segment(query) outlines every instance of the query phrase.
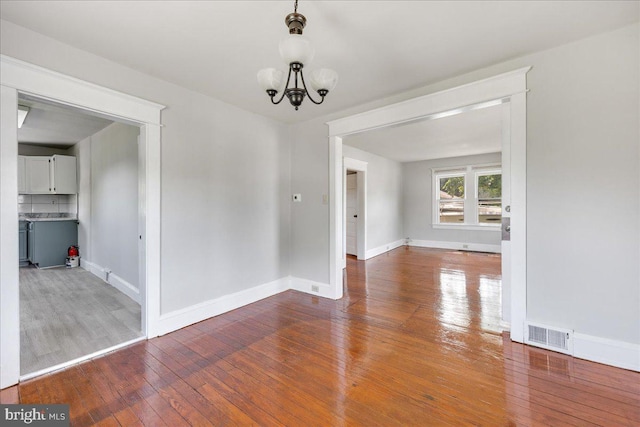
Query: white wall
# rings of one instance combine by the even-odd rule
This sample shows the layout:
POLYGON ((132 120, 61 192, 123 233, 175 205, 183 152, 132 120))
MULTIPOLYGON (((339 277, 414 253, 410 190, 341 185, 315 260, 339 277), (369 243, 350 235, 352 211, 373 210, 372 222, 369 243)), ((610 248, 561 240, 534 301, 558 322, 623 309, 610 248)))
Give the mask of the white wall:
POLYGON ((574 329, 580 333, 640 344, 639 216, 640 210, 638 182, 640 167, 639 159, 640 49, 637 25, 531 56, 534 68, 529 74, 527 153, 528 209, 528 288, 527 299, 528 317, 532 320, 574 329))
POLYGON ((75 146, 75 153, 79 167, 79 192, 80 214, 79 244, 83 263, 87 261, 111 272, 133 288, 139 289, 138 270, 138 151, 137 140, 140 130, 134 126, 117 123, 113 123, 75 146))
POLYGON ((403 239, 403 190, 402 167, 400 163, 344 144, 343 149, 343 156, 367 162, 367 213, 367 245, 366 249, 370 250, 380 248, 403 239))
POLYGON ((162 127, 161 286, 161 313, 165 314, 286 277, 289 272, 289 241, 290 147, 285 126, 203 95, 160 80, 56 41, 3 20, 0 26, 0 50, 3 54, 126 93, 166 105, 162 115, 162 127))
MULTIPOLYGON (((526 56, 392 97, 298 125, 293 128, 295 144, 305 148, 293 151, 292 186, 299 192, 323 193, 328 191, 327 131, 322 123, 395 102, 461 85, 529 65, 534 67, 528 74, 527 117, 527 231, 528 319, 550 325, 574 329, 577 333, 640 345, 640 271, 638 266, 640 257, 639 127, 639 30, 636 24, 615 31, 595 36, 553 49, 526 56), (313 167, 313 183, 303 171, 313 167)), ((305 226, 292 228, 292 246, 299 252, 292 260, 292 270, 303 277, 313 280, 327 280, 329 264, 325 256, 315 257, 316 253, 329 254, 328 241, 320 238, 329 222, 328 211, 318 209, 311 211, 293 211, 292 223, 305 226), (314 242, 313 250, 306 249, 314 242)))
POLYGON ((76 157, 78 188, 77 210, 78 220, 78 243, 81 260, 91 260, 91 231, 90 227, 91 215, 91 137, 87 137, 73 146, 69 149, 69 154, 76 157))
POLYGON ((291 163, 291 193, 300 193, 303 201, 291 204, 291 275, 297 277, 321 283, 329 283, 329 273, 328 269, 329 261, 329 205, 321 203, 323 194, 328 195, 328 146, 327 141, 328 129, 323 120, 316 120, 290 126, 290 136, 292 140, 291 163))
POLYGON ((433 227, 433 215, 432 204, 433 198, 432 169, 436 168, 485 164, 501 164, 501 153, 488 154, 402 163, 404 187, 404 234, 412 240, 423 240, 439 242, 454 242, 500 246, 501 234, 500 230, 469 230, 439 229, 433 227))

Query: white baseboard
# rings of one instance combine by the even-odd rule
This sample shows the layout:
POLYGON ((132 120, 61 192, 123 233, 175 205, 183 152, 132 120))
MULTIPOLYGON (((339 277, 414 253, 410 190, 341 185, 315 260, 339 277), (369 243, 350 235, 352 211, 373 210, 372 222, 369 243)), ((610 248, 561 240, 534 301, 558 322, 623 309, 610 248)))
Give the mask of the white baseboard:
POLYGON ((409 239, 407 243, 408 246, 422 247, 431 248, 448 249, 480 252, 501 253, 501 245, 499 245, 472 243, 440 241, 422 240, 417 240, 409 239))
POLYGON ((621 368, 640 372, 640 345, 582 334, 574 333, 573 355, 578 358, 596 362, 621 368))
POLYGON ((301 278, 295 277, 290 277, 290 289, 310 294, 328 298, 335 299, 333 288, 329 284, 323 283, 301 278))
POLYGON ((111 271, 108 275, 107 270, 101 266, 97 264, 81 258, 80 261, 80 266, 84 269, 90 272, 99 278, 112 286, 139 304, 141 304, 141 293, 136 287, 111 271))
POLYGON ((377 256, 389 251, 405 245, 406 239, 402 239, 371 249, 367 250, 365 254, 365 260, 369 259, 373 257, 377 256))
POLYGON ((163 335, 190 325, 224 313, 241 307, 274 295, 289 289, 290 281, 290 277, 285 277, 265 284, 256 286, 242 291, 227 295, 168 313, 161 315, 158 321, 158 325, 156 329, 159 335, 163 335))

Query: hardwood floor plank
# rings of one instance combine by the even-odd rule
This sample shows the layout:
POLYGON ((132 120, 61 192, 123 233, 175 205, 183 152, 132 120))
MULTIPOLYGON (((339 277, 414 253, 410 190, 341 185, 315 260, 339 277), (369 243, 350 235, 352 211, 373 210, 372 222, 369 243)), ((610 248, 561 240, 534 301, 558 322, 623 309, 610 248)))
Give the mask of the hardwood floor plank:
POLYGON ((1 390, 0 391, 0 403, 5 404, 15 404, 19 403, 19 391, 18 386, 14 386, 1 390))
POLYGON ((1 392, 1 400, 29 403, 70 403, 72 425, 173 426, 325 426, 329 425, 406 426, 410 425, 477 426, 628 426, 640 424, 640 373, 615 368, 512 342, 500 329, 500 256, 485 254, 403 247, 364 262, 348 258, 344 299, 334 301, 290 290, 155 339, 150 340, 1 392))

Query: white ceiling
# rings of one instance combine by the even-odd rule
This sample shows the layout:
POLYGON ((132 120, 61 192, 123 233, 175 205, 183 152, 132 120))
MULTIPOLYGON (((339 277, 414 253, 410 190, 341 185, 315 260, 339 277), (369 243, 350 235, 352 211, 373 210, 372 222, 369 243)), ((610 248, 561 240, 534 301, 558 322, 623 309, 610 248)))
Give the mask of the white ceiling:
POLYGON ((151 75, 212 96, 250 111, 288 123, 299 122, 389 96, 480 68, 636 22, 639 16, 639 1, 316 1, 300 0, 299 9, 308 19, 305 32, 316 48, 316 57, 310 67, 327 67, 335 69, 340 75, 338 85, 321 107, 305 102, 297 113, 290 105, 273 106, 256 83, 256 71, 267 66, 283 67, 278 52, 278 41, 287 34, 283 19, 293 8, 293 1, 2 1, 0 5, 1 18, 151 75))
POLYGON ((396 127, 383 128, 348 136, 343 139, 344 144, 390 159, 400 162, 406 162, 501 152, 502 110, 501 104, 441 118, 413 122, 396 127))
POLYGON ((19 101, 20 105, 26 106, 30 109, 22 127, 18 129, 18 142, 22 143, 62 148, 67 148, 94 134, 114 122, 88 113, 56 104, 40 102, 22 97, 19 101))

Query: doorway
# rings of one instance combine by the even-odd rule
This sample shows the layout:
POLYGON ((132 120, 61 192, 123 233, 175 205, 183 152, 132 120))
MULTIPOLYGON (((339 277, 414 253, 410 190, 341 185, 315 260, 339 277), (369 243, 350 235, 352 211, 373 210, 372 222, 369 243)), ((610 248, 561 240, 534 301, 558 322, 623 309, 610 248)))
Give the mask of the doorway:
POLYGON ((98 86, 8 57, 1 56, 2 72, 0 76, 0 120, 1 124, 0 153, 0 189, 2 212, 0 216, 0 345, 0 359, 2 363, 0 378, 0 389, 19 383, 20 377, 19 276, 18 231, 18 210, 16 204, 18 192, 18 175, 17 112, 19 93, 41 98, 82 110, 86 110, 109 117, 114 117, 140 128, 140 141, 143 148, 145 169, 140 178, 144 181, 144 199, 140 222, 144 224, 138 237, 139 247, 144 253, 145 262, 140 275, 144 277, 141 287, 144 291, 142 297, 142 329, 147 337, 157 336, 160 316, 159 304, 160 242, 160 112, 164 106, 98 86))
MULTIPOLYGON (((333 194, 341 194, 344 188, 342 167, 342 137, 373 129, 397 125, 418 120, 426 120, 458 114, 488 104, 503 104, 502 131, 503 202, 506 222, 503 228, 507 238, 502 240, 503 293, 503 321, 510 324, 511 339, 518 342, 524 342, 524 322, 526 318, 526 74, 531 68, 527 67, 490 78, 440 92, 413 99, 349 117, 329 122, 330 190, 333 194)), ((330 205, 330 282, 333 292, 333 298, 341 298, 343 294, 343 275, 341 267, 344 263, 343 247, 343 199, 332 197, 330 205)))
POLYGON ((343 159, 343 166, 344 186, 341 192, 345 209, 342 213, 343 228, 344 236, 342 236, 343 268, 346 267, 346 253, 354 255, 360 260, 364 260, 368 257, 366 253, 367 235, 367 162, 347 157, 343 159), (350 180, 352 184, 352 188, 348 189, 348 183, 347 176, 351 176, 350 180), (350 240, 351 248, 347 249, 347 240, 350 240), (346 208, 350 204, 350 210, 346 208), (349 237, 347 233, 352 234, 349 237))
POLYGON ((357 172, 349 170, 347 170, 346 177, 346 195, 345 214, 346 218, 345 225, 345 251, 347 255, 357 256, 357 243, 358 235, 357 231, 358 215, 358 211, 357 206, 358 202, 357 193, 357 172))
POLYGON ((97 116, 85 110, 72 109, 56 103, 20 94, 18 107, 27 113, 18 131, 18 148, 20 177, 24 184, 19 187, 18 207, 20 223, 28 225, 29 238, 20 244, 28 255, 26 262, 21 258, 20 281, 20 332, 21 378, 25 379, 68 365, 77 359, 142 339, 139 271, 144 268, 144 259, 138 260, 139 177, 144 175, 144 169, 139 167, 138 139, 139 127, 97 116), (55 194, 34 187, 34 179, 38 177, 41 158, 46 172, 56 162, 55 194), (69 245, 74 245, 79 256, 65 259, 69 245), (58 172, 68 174, 69 178, 66 187, 59 179, 58 172), (64 235, 51 235, 62 227, 67 230, 64 235))

